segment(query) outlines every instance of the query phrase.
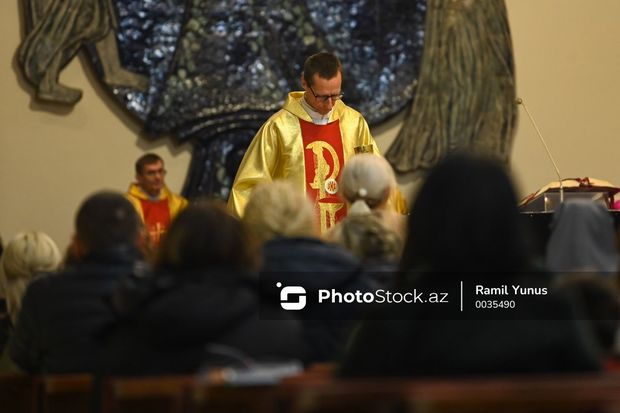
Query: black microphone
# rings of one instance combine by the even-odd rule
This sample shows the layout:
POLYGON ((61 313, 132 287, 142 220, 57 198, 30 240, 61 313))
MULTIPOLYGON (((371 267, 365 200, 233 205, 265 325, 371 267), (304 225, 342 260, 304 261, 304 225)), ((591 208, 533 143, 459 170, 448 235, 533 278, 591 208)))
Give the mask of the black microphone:
POLYGON ((535 121, 528 110, 522 98, 516 98, 514 102, 518 105, 521 105, 524 109, 539 138, 543 145, 549 158, 552 163, 558 178, 559 182, 560 198, 560 202, 564 202, 564 189, 562 180, 560 172, 558 167, 545 140, 542 135, 535 121))

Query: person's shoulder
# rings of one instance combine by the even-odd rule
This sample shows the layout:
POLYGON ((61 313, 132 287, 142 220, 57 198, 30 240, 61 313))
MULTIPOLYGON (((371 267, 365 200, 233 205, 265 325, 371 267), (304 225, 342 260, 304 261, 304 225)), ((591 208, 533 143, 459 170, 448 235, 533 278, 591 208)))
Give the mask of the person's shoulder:
POLYGON ((143 198, 144 196, 138 184, 134 182, 131 182, 125 194, 126 197, 131 200, 135 198, 143 198))
POLYGON ((64 271, 57 273, 43 273, 37 274, 27 286, 22 303, 27 306, 26 302, 37 302, 37 303, 45 301, 47 297, 51 296, 57 289, 59 285, 65 282, 66 277, 62 276, 65 272, 64 271))
POLYGON ((287 113, 286 111, 281 108, 274 112, 261 124, 261 128, 259 128, 259 130, 269 126, 273 124, 279 120, 282 116, 282 115, 287 113))
POLYGON ((142 210, 141 201, 147 198, 142 192, 139 187, 137 183, 131 183, 127 191, 124 195, 126 199, 130 202, 137 211, 141 214, 141 208, 142 210))
POLYGON ((336 103, 334 110, 338 112, 340 115, 340 117, 346 116, 351 117, 360 118, 365 121, 364 117, 363 116, 359 111, 348 105, 344 102, 341 100, 336 103))
POLYGON ((44 289, 50 286, 55 284, 56 280, 60 274, 64 274, 66 271, 61 271, 57 273, 44 272, 36 274, 31 281, 28 288, 35 289, 44 289))
POLYGON ((161 192, 160 197, 161 200, 165 199, 169 199, 180 204, 181 208, 183 208, 188 205, 188 200, 184 197, 181 195, 174 192, 166 185, 165 185, 162 190, 162 194, 161 192))
POLYGON ((302 104, 303 96, 304 92, 298 91, 290 92, 281 110, 271 117, 276 120, 286 121, 290 121, 292 120, 296 122, 300 119, 302 119, 312 123, 312 119, 304 108, 302 104))
POLYGON ((288 110, 286 108, 282 108, 270 116, 263 126, 271 126, 278 125, 284 122, 288 122, 292 120, 296 120, 299 118, 298 113, 288 110))
POLYGON ((253 142, 262 142, 262 144, 275 145, 288 142, 288 139, 295 126, 299 124, 299 118, 298 113, 282 108, 273 114, 265 121, 257 132, 253 139, 253 142))

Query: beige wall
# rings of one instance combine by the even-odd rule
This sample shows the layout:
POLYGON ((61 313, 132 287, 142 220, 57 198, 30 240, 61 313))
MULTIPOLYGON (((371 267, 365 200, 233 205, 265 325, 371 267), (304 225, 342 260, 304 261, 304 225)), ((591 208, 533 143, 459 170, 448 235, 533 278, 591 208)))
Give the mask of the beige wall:
MULTIPOLYGON (((620 0, 596 0, 587 2, 576 0, 507 0, 513 38, 517 75, 517 92, 525 101, 530 112, 534 117, 554 156, 563 177, 593 177, 610 181, 620 186, 620 166, 617 161, 620 150, 620 103, 620 25, 616 22, 620 12, 620 0)), ((513 152, 513 167, 524 193, 532 192, 555 178, 555 173, 525 113, 521 112, 519 128, 513 152)))
POLYGON ((80 59, 74 59, 61 75, 61 83, 84 90, 82 100, 69 111, 50 105, 32 104, 29 87, 23 81, 16 70, 14 56, 21 39, 17 0, 4 3, 0 23, 3 40, 0 44, 0 60, 3 66, 0 88, 2 95, 0 107, 0 234, 5 242, 22 229, 40 229, 51 235, 63 249, 68 243, 73 232, 73 216, 77 207, 87 194, 103 188, 125 191, 133 177, 133 162, 146 151, 153 151, 165 158, 168 172, 167 180, 172 190, 181 191, 190 158, 189 147, 175 147, 169 139, 148 140, 140 135, 140 124, 119 109, 80 59))
MULTIPOLYGON (((18 0, 5 3, 0 20, 0 61, 4 67, 0 81, 0 211, 0 234, 6 241, 22 229, 40 229, 46 231, 64 248, 71 237, 75 208, 87 194, 101 188, 125 190, 132 177, 133 161, 146 150, 156 151, 167 160, 168 182, 173 190, 181 190, 190 158, 189 146, 175 147, 169 139, 162 138, 152 142, 141 136, 140 125, 117 108, 78 58, 62 73, 61 82, 84 90, 82 101, 69 111, 33 104, 29 92, 15 69, 14 54, 20 40, 18 0)), ((620 0, 507 0, 513 35, 519 95, 524 99, 551 147, 562 172, 565 177, 589 176, 608 180, 620 186, 620 172, 615 162, 620 145, 620 118, 618 112, 620 61, 620 27, 615 21, 620 14, 620 0)), ((513 153, 513 167, 523 193, 530 192, 556 178, 533 129, 523 113, 513 153)), ((373 130, 384 151, 398 130, 398 118, 373 130)), ((405 192, 412 186, 406 183, 405 192)))

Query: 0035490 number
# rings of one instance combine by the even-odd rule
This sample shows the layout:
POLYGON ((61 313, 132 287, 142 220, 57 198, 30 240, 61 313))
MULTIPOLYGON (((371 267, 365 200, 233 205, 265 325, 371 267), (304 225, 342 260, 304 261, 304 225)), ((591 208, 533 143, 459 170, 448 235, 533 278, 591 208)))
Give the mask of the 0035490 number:
POLYGON ((476 300, 474 304, 476 309, 512 309, 516 307, 516 304, 514 300, 476 300))

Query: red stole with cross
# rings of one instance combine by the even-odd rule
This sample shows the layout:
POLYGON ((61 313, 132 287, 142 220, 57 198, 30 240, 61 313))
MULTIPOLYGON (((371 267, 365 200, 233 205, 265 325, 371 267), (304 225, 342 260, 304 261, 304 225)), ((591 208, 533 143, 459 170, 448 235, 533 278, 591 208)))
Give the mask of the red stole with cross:
POLYGON ((338 180, 344 164, 344 157, 342 139, 338 120, 325 125, 318 125, 299 119, 303 141, 305 170, 306 192, 315 203, 315 210, 318 215, 322 234, 346 216, 346 206, 338 195, 338 180))
POLYGON ((162 236, 166 232, 171 220, 170 216, 169 203, 167 198, 157 201, 153 201, 142 199, 140 199, 145 225, 150 237, 151 242, 156 246, 158 245, 162 236))

